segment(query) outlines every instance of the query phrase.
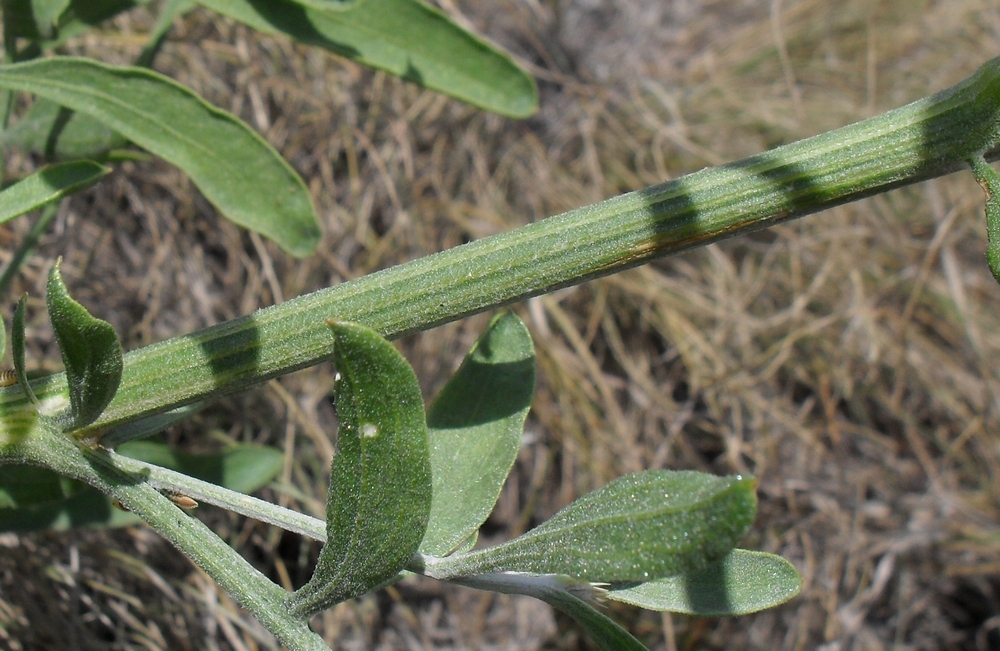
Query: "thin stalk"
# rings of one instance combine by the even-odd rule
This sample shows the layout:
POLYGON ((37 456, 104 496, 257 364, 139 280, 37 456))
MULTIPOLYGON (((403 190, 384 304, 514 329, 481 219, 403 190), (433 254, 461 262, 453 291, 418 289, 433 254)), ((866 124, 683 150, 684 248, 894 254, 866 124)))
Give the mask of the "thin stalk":
POLYGON ((142 476, 149 485, 158 490, 177 491, 198 501, 217 506, 245 516, 307 537, 325 543, 327 539, 326 525, 324 521, 263 500, 194 478, 185 474, 112 453, 107 454, 116 467, 135 476, 142 476))
MULTIPOLYGON (((331 356, 333 339, 325 322, 328 318, 363 323, 390 339, 632 267, 665 256, 964 168, 975 155, 994 157, 1000 144, 1000 59, 993 59, 957 86, 880 116, 732 163, 704 170, 401 265, 295 299, 219 325, 130 352, 125 357, 124 375, 117 395, 93 427, 107 427, 211 397, 233 393, 283 374, 315 364, 331 356)), ((65 397, 65 376, 55 375, 32 381, 40 399, 65 397)), ((0 392, 0 413, 27 408, 27 401, 17 388, 0 392)), ((12 434, 0 429, 0 444, 12 434)))

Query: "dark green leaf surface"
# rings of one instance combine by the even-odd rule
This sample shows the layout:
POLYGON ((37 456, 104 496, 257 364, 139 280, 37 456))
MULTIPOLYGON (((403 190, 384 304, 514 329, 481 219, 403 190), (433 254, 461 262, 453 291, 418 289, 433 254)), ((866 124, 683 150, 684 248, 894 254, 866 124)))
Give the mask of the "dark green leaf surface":
POLYGON ((517 456, 524 424, 532 399, 535 370, 535 356, 530 334, 515 314, 506 312, 495 318, 471 350, 458 370, 436 397, 427 414, 433 484, 433 499, 427 531, 420 547, 421 554, 443 556, 474 534, 492 511, 504 482, 517 456))
POLYGON ((18 377, 18 384, 33 403, 39 403, 28 382, 25 361, 25 318, 27 294, 23 294, 19 300, 12 321, 12 341, 11 346, 13 367, 18 377))
POLYGON ((128 457, 178 471, 199 479, 242 493, 250 493, 267 484, 280 473, 283 463, 283 455, 280 450, 269 447, 250 445, 236 445, 219 454, 190 454, 175 450, 161 443, 150 441, 133 441, 119 446, 115 451, 128 457))
POLYGON ((60 265, 58 260, 49 274, 46 299, 49 316, 65 367, 70 401, 70 417, 64 425, 67 430, 79 429, 93 422, 110 402, 118 388, 121 378, 123 366, 123 351, 114 329, 109 323, 91 316, 83 306, 71 298, 61 278, 60 265))
POLYGON ((18 508, 0 509, 0 532, 63 531, 80 527, 119 527, 137 524, 142 521, 136 516, 114 507, 110 499, 98 490, 84 486, 81 490, 57 502, 35 504, 18 508))
POLYGON ((334 363, 339 376, 335 389, 336 408, 340 425, 337 453, 333 462, 327 509, 327 541, 321 551, 312 579, 288 600, 295 614, 306 617, 341 601, 359 596, 394 577, 414 557, 426 529, 431 501, 431 479, 426 425, 420 388, 410 366, 389 343, 373 331, 363 326, 331 322, 334 345, 334 363))
POLYGON ((281 156, 254 131, 233 116, 211 106, 188 89, 163 76, 142 68, 113 68, 91 60, 68 57, 57 57, 0 67, 0 87, 32 93, 99 120, 137 144, 183 169, 209 200, 230 220, 267 236, 292 255, 303 256, 313 252, 320 235, 317 217, 305 184, 281 156))
POLYGON ((440 11, 417 0, 363 0, 347 4, 342 8, 326 10, 315 9, 322 0, 260 2, 253 0, 197 0, 204 6, 267 33, 282 32, 303 43, 324 48, 363 64, 377 68, 484 109, 512 117, 527 117, 537 110, 537 91, 533 79, 513 62, 509 56, 458 26, 440 11))
POLYGON ((566 575, 593 582, 646 581, 699 569, 724 556, 734 547, 752 522, 756 511, 755 479, 748 477, 719 477, 691 471, 678 472, 661 470, 627 475, 578 500, 535 529, 505 544, 435 561, 432 576, 517 572, 566 575))
POLYGON ((724 616, 748 614, 776 606, 796 596, 801 588, 801 578, 790 562, 774 554, 736 549, 721 560, 695 572, 678 575, 626 588, 612 588, 607 593, 607 598, 652 610, 677 612, 702 616, 724 616))
MULTIPOLYGON (((63 530, 82 526, 99 527, 116 527, 140 523, 140 518, 112 507, 110 499, 98 491, 44 469, 31 466, 4 466, 0 476, 0 531, 63 530)), ((117 451, 123 455, 180 472, 243 493, 253 492, 270 482, 281 471, 283 456, 281 451, 273 448, 250 445, 237 445, 219 454, 196 455, 178 452, 161 443, 143 441, 121 445, 117 451)))
POLYGON ((8 130, 0 134, 0 145, 13 147, 43 155, 49 158, 59 160, 89 158, 101 158, 112 150, 128 146, 128 140, 100 121, 86 114, 72 111, 53 102, 39 98, 8 130))
POLYGON ((0 509, 12 509, 38 505, 50 504, 63 501, 80 490, 84 486, 52 471, 34 466, 22 465, 4 465, 0 474, 0 509))
POLYGON ((14 184, 0 192, 0 224, 89 186, 109 173, 111 169, 92 161, 75 161, 46 167, 14 184))

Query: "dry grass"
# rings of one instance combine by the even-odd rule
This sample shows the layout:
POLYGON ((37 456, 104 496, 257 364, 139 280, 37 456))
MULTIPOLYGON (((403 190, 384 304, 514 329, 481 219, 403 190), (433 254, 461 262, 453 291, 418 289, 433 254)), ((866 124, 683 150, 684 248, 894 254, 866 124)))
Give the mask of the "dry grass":
MULTIPOLYGON (((654 649, 1000 649, 999 475, 1000 380, 992 370, 1000 363, 999 291, 983 263, 982 196, 969 175, 957 174, 534 300, 517 308, 534 332, 541 377, 523 452, 486 532, 491 539, 517 534, 584 492, 628 471, 662 467, 755 473, 760 479, 760 515, 745 544, 789 557, 804 576, 803 595, 780 609, 731 620, 701 620, 614 608, 615 615, 654 649)), ((861 119, 962 79, 1000 47, 1000 10, 987 0, 869 3, 856 0, 520 2, 442 3, 536 67, 542 90, 542 112, 521 124, 486 115, 396 80, 197 12, 186 20, 157 66, 258 127, 308 180, 323 216, 326 236, 317 257, 299 262, 216 218, 182 175, 160 163, 131 164, 63 209, 56 227, 16 288, 41 296, 45 268, 56 254, 65 256, 64 274, 78 298, 116 326, 129 349, 242 314, 258 307, 616 194, 861 119)), ((269 649, 274 643, 198 571, 149 531, 6 536, 0 563, 0 645, 15 649, 269 649)), ((534 602, 407 580, 394 589, 332 609, 315 622, 336 649, 586 649, 574 627, 534 602)), ((265 442, 291 450, 283 480, 299 492, 272 492, 273 499, 320 514, 329 454, 328 368, 295 374, 209 410, 168 437, 178 445, 201 450, 224 439, 265 442)), ((202 508, 212 526, 279 581, 302 583, 318 549, 297 537, 202 508)), ((442 383, 485 321, 479 316, 401 342, 429 394, 442 383)), ((108 60, 130 60, 146 22, 119 22, 76 47, 108 60)), ((36 359, 58 360, 37 303, 31 333, 36 359)), ((7 250, 28 227, 17 222, 0 234, 7 250)))

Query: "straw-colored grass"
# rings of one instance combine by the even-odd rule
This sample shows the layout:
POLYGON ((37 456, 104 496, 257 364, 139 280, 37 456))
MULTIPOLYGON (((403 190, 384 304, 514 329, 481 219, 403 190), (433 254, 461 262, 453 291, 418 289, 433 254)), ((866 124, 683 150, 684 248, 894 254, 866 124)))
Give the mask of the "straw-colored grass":
MULTIPOLYGON (((624 473, 647 468, 693 468, 720 473, 751 472, 760 478, 760 514, 744 545, 781 554, 805 577, 801 597, 773 611, 727 621, 672 617, 615 606, 612 614, 654 649, 1000 649, 1000 494, 1000 377, 1000 291, 985 268, 982 194, 968 173, 925 183, 549 295, 516 308, 531 328, 538 348, 539 384, 521 457, 483 537, 496 541, 526 530, 574 498, 624 473)), ((381 74, 196 11, 180 24, 157 66, 248 121, 281 150, 308 181, 323 217, 326 235, 318 256, 299 262, 217 218, 181 174, 157 162, 132 164, 68 205, 16 289, 40 298, 46 265, 59 254, 71 292, 117 328, 129 349, 249 312, 258 307, 712 164, 721 163, 878 113, 957 82, 1000 51, 1000 9, 987 0, 870 3, 857 0, 463 2, 439 3, 530 63, 541 81, 542 112, 521 124, 482 113, 381 74)), ((0 565, 0 648, 275 649, 267 633, 154 533, 138 530, 4 536, 0 565)), ((537 602, 408 580, 389 590, 318 615, 315 625, 336 649, 587 649, 575 627, 537 602)), ((265 442, 289 450, 282 490, 269 491, 274 500, 321 515, 331 447, 328 367, 295 374, 208 410, 167 438, 188 449, 206 449, 226 439, 265 442)), ((199 515, 277 580, 295 586, 307 578, 318 547, 288 534, 205 508, 199 515)), ((409 338, 400 343, 431 396, 486 322, 483 315, 409 338)), ((108 60, 128 61, 141 45, 148 18, 117 22, 73 46, 108 60)), ((31 335, 36 365, 58 363, 40 304, 34 302, 31 335)), ((0 233, 6 252, 28 227, 16 222, 0 233)))

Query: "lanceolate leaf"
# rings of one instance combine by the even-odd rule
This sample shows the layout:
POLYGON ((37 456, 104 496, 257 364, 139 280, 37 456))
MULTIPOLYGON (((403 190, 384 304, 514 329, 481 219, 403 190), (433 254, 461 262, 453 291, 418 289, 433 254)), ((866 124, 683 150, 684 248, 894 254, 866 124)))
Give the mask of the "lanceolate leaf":
POLYGON ((111 169, 91 161, 76 161, 49 166, 23 179, 0 192, 0 224, 4 222, 87 187, 91 185, 111 171, 111 169))
POLYGON ((62 423, 66 430, 80 429, 94 421, 109 403, 118 389, 123 369, 123 354, 121 345, 113 328, 109 323, 91 316, 83 306, 71 298, 61 278, 60 265, 58 260, 49 275, 46 300, 51 324, 62 355, 66 373, 70 403, 69 419, 62 423))
POLYGON ((533 79, 513 62, 509 56, 459 27, 440 11, 418 0, 362 0, 350 3, 324 2, 320 0, 303 0, 299 2, 260 2, 253 0, 197 0, 204 6, 264 32, 282 32, 301 42, 324 48, 363 64, 378 68, 481 108, 512 117, 527 117, 537 110, 537 92, 533 79), (323 10, 318 7, 325 4, 345 5, 341 8, 323 10))
POLYGON ((652 610, 677 612, 703 616, 726 616, 752 613, 784 603, 798 594, 802 579, 790 562, 778 556, 762 552, 735 549, 721 560, 697 571, 678 575, 626 588, 611 588, 606 594, 607 598, 652 610))
POLYGON ((433 476, 433 499, 427 531, 420 547, 421 554, 444 556, 476 532, 491 512, 518 453, 521 436, 533 393, 535 357, 530 335, 516 315, 506 312, 495 318, 471 350, 459 369, 437 396, 428 412, 431 468, 433 476))
POLYGON ((271 238, 292 255, 303 256, 313 252, 320 235, 317 217, 305 184, 281 156, 254 131, 233 116, 211 106, 188 89, 159 74, 143 68, 114 68, 91 60, 68 57, 57 57, 0 67, 0 87, 35 94, 76 111, 90 115, 137 144, 183 169, 228 219, 271 238))
POLYGON ((442 577, 503 572, 523 572, 537 574, 559 574, 594 582, 646 581, 699 569, 724 556, 734 547, 752 522, 756 511, 755 479, 747 477, 719 477, 691 471, 674 472, 660 470, 627 475, 578 500, 535 529, 505 544, 430 562, 428 575, 442 577))
POLYGON ((426 425, 419 386, 411 368, 395 349, 374 331, 359 325, 331 323, 334 339, 334 364, 340 376, 334 391, 340 428, 337 453, 333 462, 327 509, 327 542, 322 549, 312 579, 289 598, 289 606, 298 616, 308 616, 341 601, 359 596, 394 577, 413 557, 424 535, 431 503, 431 480, 426 425))

